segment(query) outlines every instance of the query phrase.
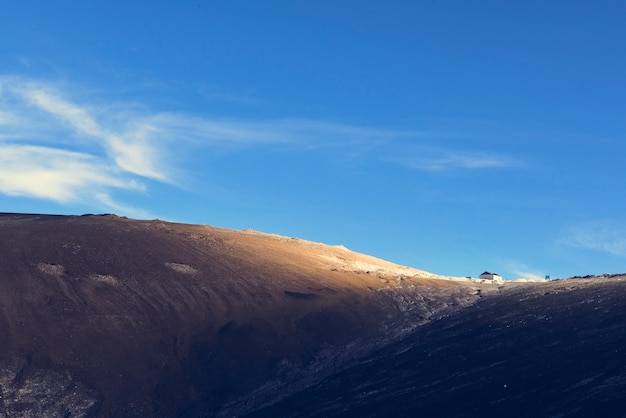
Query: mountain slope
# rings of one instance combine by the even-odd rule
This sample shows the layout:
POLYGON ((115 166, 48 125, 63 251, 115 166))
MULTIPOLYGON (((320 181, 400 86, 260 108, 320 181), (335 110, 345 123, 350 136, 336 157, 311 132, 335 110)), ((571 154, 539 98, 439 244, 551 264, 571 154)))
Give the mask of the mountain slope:
POLYGON ((114 216, 60 216, 0 214, 0 341, 0 416, 174 416, 181 415, 202 416, 224 413, 243 413, 277 401, 353 364, 369 352, 399 339, 426 322, 472 304, 498 286, 448 279, 352 252, 342 248, 249 231, 233 231, 205 226, 131 220, 114 216))
POLYGON ((324 416, 364 416, 495 417, 510 416, 537 417, 594 416, 624 416, 623 406, 626 399, 626 276, 618 276, 611 278, 575 279, 528 285, 509 285, 500 293, 491 295, 462 311, 423 326, 404 339, 381 349, 361 360, 359 364, 328 377, 319 383, 274 405, 258 410, 249 416, 319 417, 324 416))

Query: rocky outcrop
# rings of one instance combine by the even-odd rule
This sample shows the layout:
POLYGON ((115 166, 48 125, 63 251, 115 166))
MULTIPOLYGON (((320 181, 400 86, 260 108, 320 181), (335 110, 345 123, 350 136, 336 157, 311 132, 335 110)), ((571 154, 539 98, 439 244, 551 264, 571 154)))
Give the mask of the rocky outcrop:
POLYGON ((63 374, 53 370, 34 367, 22 359, 17 358, 0 365, 0 417, 7 418, 21 417, 26 418, 53 417, 83 417, 97 415, 100 401, 96 393, 88 389, 69 374, 63 374))

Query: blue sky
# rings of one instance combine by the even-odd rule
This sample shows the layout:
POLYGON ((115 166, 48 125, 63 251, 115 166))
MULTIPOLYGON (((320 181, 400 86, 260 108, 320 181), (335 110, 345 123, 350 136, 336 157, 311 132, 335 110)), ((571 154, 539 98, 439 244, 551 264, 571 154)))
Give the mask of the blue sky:
POLYGON ((496 271, 508 279, 626 272, 626 52, 626 3, 615 1, 202 1, 7 1, 0 17, 0 211, 73 214, 110 212, 137 218, 153 218, 239 229, 252 229, 334 244, 443 275, 476 276, 485 270, 496 271))

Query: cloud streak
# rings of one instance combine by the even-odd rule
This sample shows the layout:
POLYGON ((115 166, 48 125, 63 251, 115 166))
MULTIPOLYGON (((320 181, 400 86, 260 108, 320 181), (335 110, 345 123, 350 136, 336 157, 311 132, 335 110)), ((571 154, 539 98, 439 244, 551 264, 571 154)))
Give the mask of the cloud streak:
POLYGON ((564 232, 562 237, 557 241, 561 244, 576 248, 594 250, 603 252, 623 257, 626 257, 626 223, 621 221, 607 220, 592 221, 568 227, 564 232))
MULTIPOLYGON (((136 104, 132 106, 111 102, 103 104, 78 93, 81 89, 19 78, 0 76, 0 193, 13 196, 24 196, 51 200, 61 203, 85 203, 130 214, 146 213, 117 201, 115 197, 117 191, 146 192, 149 180, 182 187, 180 171, 171 161, 181 158, 178 151, 199 150, 203 152, 230 151, 245 148, 262 146, 291 151, 309 151, 322 148, 344 148, 347 155, 383 160, 383 149, 404 147, 405 139, 432 139, 432 133, 386 130, 304 119, 256 120, 220 119, 180 113, 150 111, 136 104)), ((520 166, 519 162, 506 157, 486 153, 454 152, 428 148, 418 157, 397 159, 392 161, 408 167, 431 171, 439 171, 453 168, 474 169, 520 166)))
POLYGON ((508 156, 484 152, 460 151, 452 151, 440 149, 425 149, 420 153, 424 155, 413 157, 406 157, 398 158, 393 161, 401 165, 414 169, 434 172, 439 171, 455 169, 480 169, 503 168, 519 168, 525 165, 521 160, 515 159, 508 156))
POLYGON ((78 152, 60 150, 47 147, 32 146, 0 145, 0 190, 5 194, 17 196, 29 196, 53 200, 59 202, 73 202, 96 197, 90 190, 99 189, 119 188, 141 190, 145 187, 133 180, 124 180, 114 169, 90 155, 78 152))
POLYGON ((515 261, 511 261, 507 263, 507 268, 516 276, 514 280, 533 281, 544 281, 547 274, 543 271, 532 269, 524 263, 520 263, 515 261))
POLYGON ((148 179, 168 183, 174 182, 170 169, 162 160, 166 151, 165 142, 158 135, 148 136, 137 130, 116 129, 116 125, 107 121, 109 116, 106 109, 69 99, 71 95, 62 93, 55 87, 14 77, 0 78, 0 193, 12 196, 24 196, 50 200, 65 204, 85 203, 102 208, 125 208, 128 215, 146 213, 118 203, 110 196, 113 190, 145 191, 144 179, 148 179))
POLYGON ((115 190, 146 191, 145 181, 149 180, 178 185, 177 171, 169 162, 172 158, 170 146, 174 144, 205 148, 254 146, 263 143, 291 143, 298 135, 298 129, 278 126, 285 123, 220 121, 180 114, 131 110, 114 104, 98 105, 82 97, 73 96, 68 89, 49 83, 36 82, 16 77, 0 77, 0 193, 11 196, 23 196, 50 200, 64 204, 86 203, 100 207, 135 214, 144 212, 118 202, 114 198, 115 190))
POLYGON ((162 181, 168 181, 168 176, 158 169, 158 150, 147 140, 146 136, 133 132, 125 132, 117 133, 101 126, 87 110, 65 100, 44 90, 35 88, 36 89, 24 89, 20 91, 28 103, 68 124, 76 134, 94 138, 103 144, 108 153, 119 167, 123 170, 137 175, 162 181))

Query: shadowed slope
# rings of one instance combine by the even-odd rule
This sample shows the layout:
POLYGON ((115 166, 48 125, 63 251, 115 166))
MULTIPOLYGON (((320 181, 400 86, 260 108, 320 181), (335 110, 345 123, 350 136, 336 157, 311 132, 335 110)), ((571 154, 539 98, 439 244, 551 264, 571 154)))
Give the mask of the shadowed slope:
POLYGON ((623 406, 626 401, 626 297, 626 276, 607 279, 575 279, 530 285, 510 285, 501 293, 492 295, 458 313, 423 326, 402 341, 390 345, 365 358, 357 365, 327 378, 318 384, 272 406, 258 411, 251 416, 282 416, 286 417, 367 416, 489 417, 519 416, 527 417, 614 416, 624 416, 623 406))
POLYGON ((449 280, 335 247, 271 235, 157 221, 135 221, 110 215, 76 217, 6 214, 0 215, 0 401, 0 415, 145 416, 205 415, 223 411, 244 412, 276 400, 349 364, 352 360, 403 335, 438 314, 469 305, 479 298, 478 290, 496 289, 493 285, 449 280))

